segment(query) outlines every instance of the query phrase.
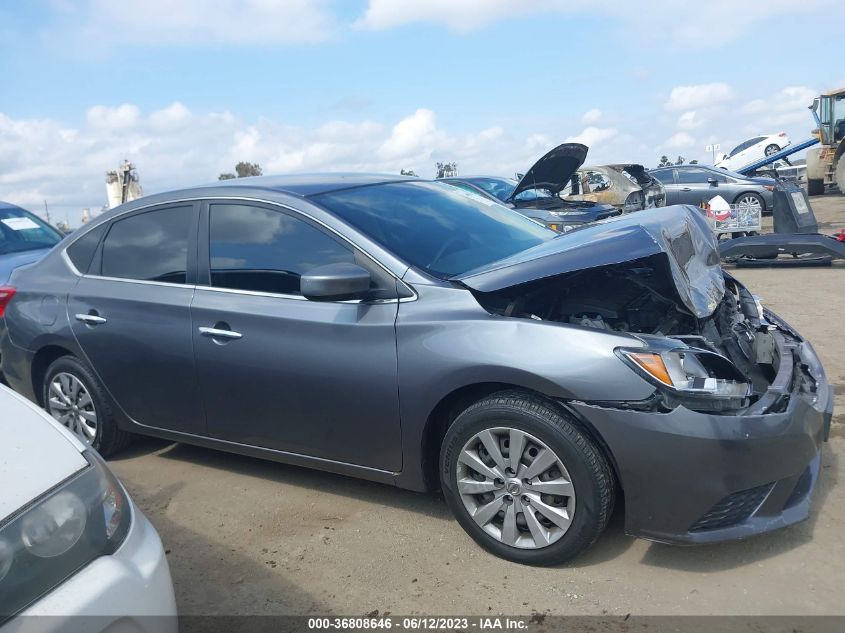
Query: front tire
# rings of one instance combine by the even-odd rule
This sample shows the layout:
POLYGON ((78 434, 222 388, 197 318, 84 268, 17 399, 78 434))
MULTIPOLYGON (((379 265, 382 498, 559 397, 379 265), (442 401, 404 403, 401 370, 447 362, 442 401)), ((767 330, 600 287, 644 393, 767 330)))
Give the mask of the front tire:
POLYGON ((84 443, 92 447, 105 457, 116 453, 127 445, 133 436, 119 428, 105 394, 105 389, 87 366, 74 356, 63 356, 54 361, 47 369, 42 387, 42 401, 47 412, 80 439, 84 443))
POLYGON ((575 557, 593 544, 606 527, 614 505, 614 478, 608 462, 588 435, 550 403, 540 398, 519 392, 501 392, 476 402, 457 417, 443 440, 440 461, 440 480, 447 504, 458 522, 479 545, 497 556, 522 564, 545 566, 560 564, 575 557))

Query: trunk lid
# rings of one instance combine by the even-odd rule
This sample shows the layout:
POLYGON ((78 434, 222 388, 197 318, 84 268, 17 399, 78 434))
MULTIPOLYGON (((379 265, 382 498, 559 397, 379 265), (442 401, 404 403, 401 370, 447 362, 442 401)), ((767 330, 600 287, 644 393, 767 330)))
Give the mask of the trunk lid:
POLYGON ((565 188, 570 178, 585 161, 588 151, 588 147, 578 143, 564 143, 551 150, 538 160, 522 177, 511 195, 511 200, 524 191, 537 188, 547 189, 555 195, 565 188))
POLYGON ((713 314, 725 294, 725 284, 715 237, 698 209, 687 204, 647 210, 607 220, 563 234, 535 247, 453 278, 474 291, 488 293, 568 273, 629 262, 657 255, 664 257, 679 299, 694 317, 703 318, 713 314))

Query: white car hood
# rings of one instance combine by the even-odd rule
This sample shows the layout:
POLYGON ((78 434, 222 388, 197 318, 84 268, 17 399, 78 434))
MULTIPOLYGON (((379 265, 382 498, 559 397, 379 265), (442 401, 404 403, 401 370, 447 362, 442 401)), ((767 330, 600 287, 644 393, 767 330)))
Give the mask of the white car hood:
POLYGON ((78 471, 86 467, 88 463, 81 453, 85 447, 65 429, 39 408, 7 388, 0 386, 0 437, 4 438, 0 445, 0 523, 7 517, 78 471))

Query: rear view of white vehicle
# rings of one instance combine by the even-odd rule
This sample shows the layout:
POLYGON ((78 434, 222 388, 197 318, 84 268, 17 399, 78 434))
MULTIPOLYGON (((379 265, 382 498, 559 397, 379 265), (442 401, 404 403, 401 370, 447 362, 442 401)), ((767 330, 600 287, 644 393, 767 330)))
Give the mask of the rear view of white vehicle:
POLYGON ((734 147, 729 154, 725 154, 715 163, 715 167, 733 171, 740 169, 752 163, 773 155, 789 146, 791 142, 785 132, 774 134, 758 136, 747 140, 734 147))
POLYGON ((39 631, 87 630, 94 631, 109 629, 119 620, 133 631, 177 631, 176 608, 168 564, 157 532, 133 503, 101 457, 30 402, 0 386, 0 428, 5 438, 0 448, 0 632, 9 633, 23 630, 30 624, 31 616, 52 616, 39 619, 39 631))

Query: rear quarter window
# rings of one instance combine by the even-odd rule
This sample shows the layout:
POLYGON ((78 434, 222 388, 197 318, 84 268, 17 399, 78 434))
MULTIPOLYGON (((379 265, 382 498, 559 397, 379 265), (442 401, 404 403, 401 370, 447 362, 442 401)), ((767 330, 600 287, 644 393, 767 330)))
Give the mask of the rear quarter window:
POLYGON ((103 234, 107 225, 101 224, 86 233, 80 237, 67 248, 66 253, 76 269, 83 274, 87 273, 103 234))

